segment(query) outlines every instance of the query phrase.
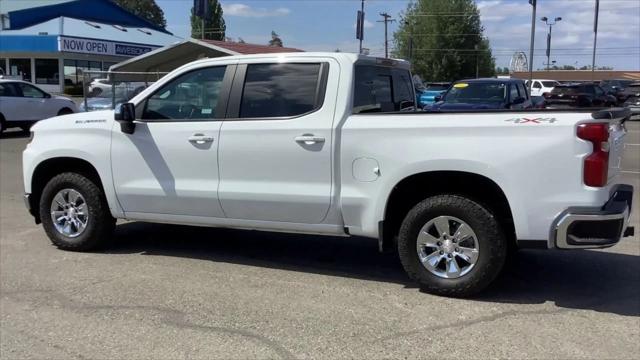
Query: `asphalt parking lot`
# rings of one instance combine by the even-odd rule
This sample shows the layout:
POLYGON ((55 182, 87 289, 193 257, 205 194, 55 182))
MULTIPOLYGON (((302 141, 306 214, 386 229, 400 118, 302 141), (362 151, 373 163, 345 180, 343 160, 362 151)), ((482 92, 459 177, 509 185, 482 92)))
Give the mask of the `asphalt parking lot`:
MULTIPOLYGON (((595 358, 637 359, 640 352, 640 242, 638 235, 603 251, 520 251, 512 264, 493 287, 475 299, 460 300, 438 297, 420 292, 406 277, 395 256, 378 254, 376 241, 136 223, 120 223, 113 244, 107 251, 96 253, 75 253, 56 250, 27 213, 22 202, 21 153, 28 139, 19 132, 7 132, 0 140, 0 359, 40 358, 45 359, 102 358, 106 359, 251 358, 595 358)), ((640 122, 630 123, 624 165, 624 180, 640 189, 640 122)), ((640 233, 638 191, 632 221, 640 233)))

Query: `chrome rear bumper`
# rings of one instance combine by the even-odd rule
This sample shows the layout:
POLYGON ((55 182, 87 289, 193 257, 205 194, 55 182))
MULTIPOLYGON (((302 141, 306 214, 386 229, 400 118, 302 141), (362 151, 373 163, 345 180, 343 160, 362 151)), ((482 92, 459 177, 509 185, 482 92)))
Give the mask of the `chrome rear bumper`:
POLYGON ((633 186, 622 184, 615 187, 610 198, 604 206, 596 208, 584 207, 569 208, 556 219, 553 234, 553 239, 556 247, 562 249, 595 248, 603 248, 615 245, 625 235, 629 220, 632 203, 633 186))

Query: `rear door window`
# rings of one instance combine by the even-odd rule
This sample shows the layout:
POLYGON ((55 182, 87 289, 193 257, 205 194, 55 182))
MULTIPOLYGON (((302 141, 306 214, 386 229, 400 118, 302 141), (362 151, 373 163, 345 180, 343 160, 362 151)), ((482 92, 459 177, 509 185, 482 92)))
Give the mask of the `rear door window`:
POLYGON ((529 98, 529 94, 527 90, 525 88, 523 83, 518 83, 517 85, 520 96, 526 99, 528 99, 529 98))
POLYGON ((13 97, 17 96, 16 91, 12 85, 11 83, 0 83, 0 96, 5 97, 13 97))
POLYGON ((322 103, 320 93, 321 71, 322 63, 290 63, 288 64, 251 64, 247 66, 245 81, 241 100, 239 118, 260 118, 289 117, 296 116, 311 112, 321 107, 322 103))
POLYGON ((600 96, 604 95, 604 91, 598 86, 594 86, 595 94, 599 96, 600 96))
POLYGON ((356 65, 355 70, 355 81, 353 114, 375 112, 388 112, 399 111, 413 106, 415 102, 411 79, 409 71, 401 69, 370 65, 356 65))
POLYGON ((509 101, 513 101, 518 98, 520 97, 517 87, 515 83, 512 83, 510 86, 510 97, 509 101))

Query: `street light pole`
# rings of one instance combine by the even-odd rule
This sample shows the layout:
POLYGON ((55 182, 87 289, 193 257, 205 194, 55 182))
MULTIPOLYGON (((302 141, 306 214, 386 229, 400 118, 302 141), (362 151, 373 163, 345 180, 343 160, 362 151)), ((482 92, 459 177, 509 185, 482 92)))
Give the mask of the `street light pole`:
POLYGON ((534 48, 536 17, 536 6, 537 0, 529 0, 529 4, 533 5, 532 6, 531 31, 530 45, 529 62, 529 91, 531 94, 533 84, 532 80, 533 76, 533 64, 534 48))
POLYGON ((552 26, 556 24, 557 22, 562 20, 562 18, 560 17, 556 17, 553 21, 549 21, 549 18, 545 17, 541 17, 541 21, 545 22, 549 27, 549 32, 547 38, 547 46, 546 50, 547 60, 547 69, 545 70, 549 71, 550 70, 549 66, 551 62, 550 61, 551 42, 552 30, 552 26))
POLYGON ((360 21, 357 26, 361 27, 360 28, 359 45, 359 54, 362 54, 362 49, 364 34, 363 35, 364 29, 364 1, 366 0, 361 0, 361 16, 360 21))
POLYGON ((594 40, 593 45, 592 66, 592 81, 595 80, 595 62, 596 56, 597 34, 598 26, 599 4, 599 0, 596 0, 595 8, 594 23, 594 40))

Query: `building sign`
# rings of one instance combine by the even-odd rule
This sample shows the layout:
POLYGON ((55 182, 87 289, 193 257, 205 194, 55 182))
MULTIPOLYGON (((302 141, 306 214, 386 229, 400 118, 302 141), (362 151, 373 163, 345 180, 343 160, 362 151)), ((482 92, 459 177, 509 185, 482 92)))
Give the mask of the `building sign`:
POLYGON ((120 56, 133 57, 146 53, 158 48, 158 46, 148 45, 136 45, 109 41, 60 36, 59 37, 58 50, 62 52, 71 52, 98 55, 120 56))

